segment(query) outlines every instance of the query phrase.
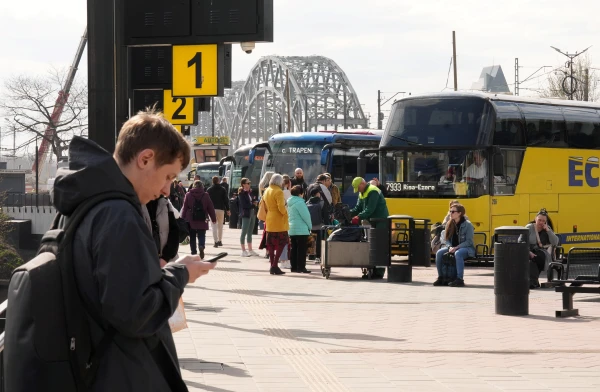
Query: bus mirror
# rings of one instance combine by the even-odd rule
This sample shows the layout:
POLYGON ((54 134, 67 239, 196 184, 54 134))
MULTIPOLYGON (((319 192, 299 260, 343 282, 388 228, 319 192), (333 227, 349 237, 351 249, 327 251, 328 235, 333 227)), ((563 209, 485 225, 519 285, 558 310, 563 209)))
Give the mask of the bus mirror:
POLYGON ((256 151, 253 147, 253 149, 251 149, 249 153, 249 157, 248 161, 251 166, 254 162, 255 155, 256 153, 256 151))
POLYGON ((329 155, 329 149, 323 149, 321 152, 320 164, 323 166, 326 166, 329 155))
POLYGON ((367 159, 359 156, 357 160, 357 177, 364 177, 366 173, 367 159))
POLYGON ((219 166, 219 176, 222 177, 225 171, 225 166, 223 165, 221 166, 219 166))
POLYGON ((493 168, 494 176, 503 177, 504 177, 504 158, 502 154, 500 153, 495 153, 493 156, 493 168))

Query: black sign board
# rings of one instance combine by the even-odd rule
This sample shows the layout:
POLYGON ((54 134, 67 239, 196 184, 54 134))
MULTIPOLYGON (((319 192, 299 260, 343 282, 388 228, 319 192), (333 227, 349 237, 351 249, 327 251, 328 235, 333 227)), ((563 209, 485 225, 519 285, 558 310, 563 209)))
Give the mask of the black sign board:
POLYGON ((150 46, 146 47, 131 47, 131 89, 137 89, 154 88, 171 89, 172 85, 172 46, 150 46))
POLYGON ((153 90, 133 90, 133 102, 132 115, 134 115, 140 111, 146 110, 146 108, 151 107, 156 104, 156 109, 163 112, 164 102, 164 93, 162 89, 155 89, 153 90))
POLYGON ((127 0, 125 19, 127 23, 126 30, 126 45, 132 46, 139 45, 154 45, 169 44, 173 45, 219 43, 250 42, 273 42, 273 0, 180 0, 176 1, 154 0, 127 0))
MULTIPOLYGON (((167 38, 168 43, 174 44, 173 37, 185 37, 191 35, 191 20, 190 16, 191 4, 190 0, 167 1, 161 0, 127 0, 125 8, 125 17, 126 41, 136 38, 143 38, 162 37, 167 38)), ((126 43, 131 45, 131 41, 126 43)))

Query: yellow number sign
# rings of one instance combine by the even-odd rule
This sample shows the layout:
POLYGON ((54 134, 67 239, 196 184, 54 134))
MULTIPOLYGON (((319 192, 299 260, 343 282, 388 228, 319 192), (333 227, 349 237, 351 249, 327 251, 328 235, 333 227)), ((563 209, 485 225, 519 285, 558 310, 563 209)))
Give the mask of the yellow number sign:
POLYGON ((163 95, 164 93, 163 110, 165 119, 168 120, 171 124, 178 125, 197 125, 197 117, 198 111, 195 102, 195 98, 185 97, 174 97, 171 90, 164 90, 163 95))
POLYGON ((188 97, 217 96, 223 94, 223 72, 219 69, 225 65, 219 61, 220 54, 224 53, 223 48, 216 44, 209 44, 205 45, 173 45, 173 95, 177 97, 188 97))

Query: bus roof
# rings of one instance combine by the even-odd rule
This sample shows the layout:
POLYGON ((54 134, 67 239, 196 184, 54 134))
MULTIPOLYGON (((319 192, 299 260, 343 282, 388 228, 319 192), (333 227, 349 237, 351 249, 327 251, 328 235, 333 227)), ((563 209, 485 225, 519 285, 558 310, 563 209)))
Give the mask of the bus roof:
POLYGON ((260 142, 259 142, 252 144, 245 145, 240 147, 234 151, 234 155, 237 154, 249 152, 255 145, 262 143, 265 143, 262 141, 260 142))
POLYGON ((268 142, 285 141, 311 141, 315 142, 322 141, 327 143, 331 143, 341 139, 356 139, 379 140, 383 134, 383 130, 375 130, 359 129, 357 130, 332 131, 312 132, 298 132, 277 134, 270 137, 268 142))
POLYGON ((575 107, 583 107, 596 109, 600 110, 600 103, 581 101, 573 101, 557 99, 518 96, 502 94, 494 94, 478 92, 442 92, 440 93, 436 93, 416 95, 403 98, 395 102, 432 98, 480 98, 492 101, 500 101, 520 103, 527 103, 553 105, 575 107))

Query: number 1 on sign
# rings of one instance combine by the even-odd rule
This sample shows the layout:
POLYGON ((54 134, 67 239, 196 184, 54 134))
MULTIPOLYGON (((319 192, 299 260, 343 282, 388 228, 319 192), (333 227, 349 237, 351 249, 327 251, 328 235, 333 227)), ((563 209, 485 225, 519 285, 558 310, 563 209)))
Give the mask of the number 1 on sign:
POLYGON ((196 80, 195 85, 198 89, 202 88, 203 79, 202 72, 202 54, 201 52, 197 52, 188 62, 188 68, 194 66, 195 66, 196 74, 196 80))

